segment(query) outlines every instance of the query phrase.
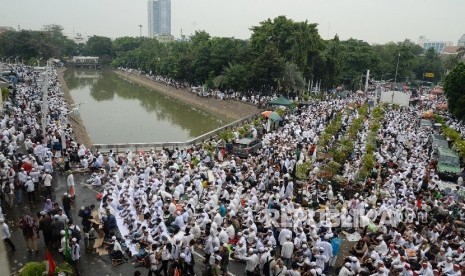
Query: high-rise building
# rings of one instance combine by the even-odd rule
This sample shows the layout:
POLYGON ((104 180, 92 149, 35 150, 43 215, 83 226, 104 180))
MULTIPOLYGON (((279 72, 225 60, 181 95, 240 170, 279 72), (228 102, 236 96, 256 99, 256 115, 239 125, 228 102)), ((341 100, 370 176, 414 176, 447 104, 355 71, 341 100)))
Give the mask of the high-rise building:
POLYGON ((148 36, 153 38, 162 35, 171 35, 171 0, 148 0, 148 36))
POLYGON ((459 38, 457 46, 464 47, 465 47, 465 34, 463 35, 462 35, 460 39, 459 38))
POLYGON ((436 53, 441 53, 443 49, 447 46, 452 46, 452 42, 448 41, 431 41, 424 36, 420 36, 418 40, 417 44, 421 46, 425 51, 431 48, 433 48, 434 49, 436 53))

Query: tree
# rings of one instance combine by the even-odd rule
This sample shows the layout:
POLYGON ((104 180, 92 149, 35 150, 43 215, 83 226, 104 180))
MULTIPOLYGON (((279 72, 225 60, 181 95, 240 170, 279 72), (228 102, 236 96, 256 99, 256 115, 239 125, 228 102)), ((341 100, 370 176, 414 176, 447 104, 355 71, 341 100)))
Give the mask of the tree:
POLYGON ((457 60, 458 58, 459 60, 464 58, 465 56, 465 47, 461 46, 463 47, 458 48, 457 60))
POLYGON ((299 70, 296 64, 290 62, 286 62, 284 66, 283 73, 282 77, 281 77, 277 80, 278 86, 278 90, 282 90, 284 92, 299 92, 304 89, 305 85, 305 82, 302 76, 302 74, 299 70))
POLYGON ((379 56, 369 44, 361 40, 349 39, 349 40, 340 42, 341 50, 340 55, 341 73, 342 81, 348 84, 354 91, 360 85, 361 77, 365 74, 367 69, 374 69, 378 65, 380 60, 379 56))
POLYGON ((216 77, 213 82, 216 87, 226 88, 230 88, 238 91, 242 91, 246 89, 248 84, 247 81, 247 76, 248 76, 246 67, 244 65, 233 63, 229 63, 228 67, 224 66, 223 69, 222 74, 216 77))
POLYGON ((296 22, 283 16, 279 16, 272 20, 268 19, 260 23, 260 25, 251 28, 252 32, 250 43, 251 51, 254 58, 260 56, 269 44, 273 44, 280 56, 286 61, 292 62, 297 65, 300 72, 307 78, 311 77, 315 68, 315 59, 323 47, 322 40, 318 33, 317 24, 309 24, 307 21, 303 22, 296 22))
POLYGON ((465 63, 461 62, 446 76, 444 84, 444 90, 447 97, 449 110, 451 111, 451 113, 459 119, 465 119, 465 108, 463 108, 465 105, 465 63))
POLYGON ((107 37, 99 36, 94 35, 89 38, 86 44, 86 54, 89 55, 93 56, 97 56, 101 58, 102 63, 109 63, 111 60, 113 53, 113 45, 111 39, 107 37))
POLYGON ((440 59, 438 54, 437 54, 433 48, 429 48, 424 55, 419 57, 418 60, 418 64, 416 69, 415 67, 416 75, 417 79, 423 79, 424 73, 434 73, 434 77, 428 80, 436 82, 439 81, 443 72, 443 64, 440 59))
POLYGON ((273 44, 268 44, 262 54, 259 55, 255 60, 252 66, 252 79, 251 84, 253 89, 257 91, 266 92, 270 92, 277 87, 277 80, 283 75, 283 71, 285 62, 279 53, 277 49, 273 44))

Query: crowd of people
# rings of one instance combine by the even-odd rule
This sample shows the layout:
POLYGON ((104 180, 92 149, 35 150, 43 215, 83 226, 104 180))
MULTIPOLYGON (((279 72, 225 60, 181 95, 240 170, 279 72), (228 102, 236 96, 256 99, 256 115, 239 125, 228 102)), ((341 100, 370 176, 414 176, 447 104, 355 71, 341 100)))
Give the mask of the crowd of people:
POLYGON ((86 148, 75 141, 72 127, 68 122, 69 110, 58 80, 56 70, 50 68, 43 72, 36 72, 32 67, 17 66, 10 69, 13 88, 8 98, 4 98, 3 112, 0 122, 1 139, 0 152, 0 177, 1 181, 0 198, 1 207, 0 220, 2 237, 12 252, 18 248, 11 240, 10 227, 7 223, 14 224, 21 229, 29 255, 38 255, 39 251, 37 243, 41 233, 48 249, 60 251, 65 256, 67 246, 70 251, 70 261, 75 267, 78 274, 77 264, 80 257, 79 241, 81 236, 79 226, 75 225, 70 211, 76 197, 74 177, 70 170, 74 167, 95 167, 96 159, 86 148), (67 173, 66 192, 61 196, 54 194, 54 186, 58 184, 54 180, 56 173, 67 173), (20 219, 15 222, 8 214, 16 208, 26 209, 22 213, 20 219), (65 229, 69 230, 69 242, 65 241, 65 229))
MULTIPOLYGON (((354 154, 342 165, 343 183, 327 182, 322 173, 328 160, 319 158, 317 153, 329 150, 317 146, 327 126, 342 112, 342 126, 329 145, 343 139, 352 122, 361 116, 357 109, 349 110, 347 106, 365 105, 366 98, 356 95, 343 99, 316 100, 284 117, 281 127, 263 134, 258 152, 243 159, 234 156, 234 152, 208 149, 202 146, 137 152, 109 153, 91 152, 73 140, 72 130, 67 121, 68 110, 54 70, 46 71, 48 86, 45 97, 36 82, 40 75, 25 68, 17 68, 18 82, 0 123, 2 134, 2 206, 4 210, 23 203, 21 198, 25 192, 31 208, 43 200, 45 206, 39 214, 26 213, 19 222, 30 254, 37 251, 37 235, 41 230, 48 248, 62 252, 65 258, 68 246, 77 274, 81 238, 100 230, 92 217, 95 210, 113 259, 131 259, 135 265, 149 267, 149 275, 195 275, 195 262, 201 258, 206 275, 227 275, 232 262, 245 263, 244 275, 460 275, 465 268, 464 238, 465 198, 464 187, 441 181, 435 170, 428 141, 429 135, 438 130, 421 128, 418 123, 423 110, 413 106, 401 108, 384 105, 384 115, 376 138, 375 165, 368 178, 361 180, 356 177, 365 149, 364 145, 373 116, 371 112, 363 116, 363 126, 355 141, 354 154), (101 193, 97 206, 83 206, 80 212, 82 231, 69 212, 75 197, 73 174, 67 176, 68 191, 59 202, 52 202, 53 178, 62 165, 64 172, 75 166, 93 170, 89 183, 101 193), (304 163, 310 163, 306 181, 296 179, 297 167, 304 163), (341 248, 343 238, 356 242, 348 253, 341 248), (358 187, 355 193, 345 193, 345 189, 351 185, 358 187), (41 115, 46 107, 45 125, 43 133, 41 115)), ((17 249, 10 239, 8 224, 0 218, 2 237, 11 250, 17 249)), ((464 129, 457 121, 453 128, 464 129)), ((258 133, 252 126, 251 133, 258 133)))
POLYGON ((198 86, 190 84, 187 82, 181 82, 174 79, 168 77, 145 72, 138 70, 127 68, 120 67, 118 69, 128 73, 139 75, 143 76, 153 81, 178 89, 184 90, 194 94, 200 97, 204 97, 225 100, 235 100, 248 103, 255 105, 259 107, 265 107, 270 100, 277 97, 275 92, 273 95, 263 95, 263 93, 259 93, 254 91, 248 91, 244 93, 242 92, 231 89, 205 88, 204 86, 198 86))

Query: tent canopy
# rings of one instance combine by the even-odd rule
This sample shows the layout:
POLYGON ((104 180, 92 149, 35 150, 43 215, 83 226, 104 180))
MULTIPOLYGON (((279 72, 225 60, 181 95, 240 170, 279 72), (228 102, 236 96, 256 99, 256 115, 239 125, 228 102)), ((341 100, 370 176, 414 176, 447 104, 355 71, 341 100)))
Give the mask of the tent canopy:
POLYGON ((289 100, 282 96, 280 96, 280 97, 276 99, 269 102, 270 105, 277 105, 288 106, 293 104, 293 101, 289 100))

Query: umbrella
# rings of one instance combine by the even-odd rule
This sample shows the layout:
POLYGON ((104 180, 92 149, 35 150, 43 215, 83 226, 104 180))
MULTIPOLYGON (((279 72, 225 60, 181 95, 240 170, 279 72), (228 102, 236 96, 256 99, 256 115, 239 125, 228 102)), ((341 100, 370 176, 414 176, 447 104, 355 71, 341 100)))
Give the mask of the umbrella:
POLYGON ((281 116, 277 113, 273 111, 263 111, 265 112, 260 113, 264 116, 273 121, 278 121, 282 120, 281 116))
POLYGON ((260 114, 263 115, 263 116, 268 118, 273 111, 265 111, 260 114))
POLYGON ((359 95, 363 95, 364 93, 364 91, 360 90, 359 90, 355 92, 359 95))

